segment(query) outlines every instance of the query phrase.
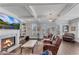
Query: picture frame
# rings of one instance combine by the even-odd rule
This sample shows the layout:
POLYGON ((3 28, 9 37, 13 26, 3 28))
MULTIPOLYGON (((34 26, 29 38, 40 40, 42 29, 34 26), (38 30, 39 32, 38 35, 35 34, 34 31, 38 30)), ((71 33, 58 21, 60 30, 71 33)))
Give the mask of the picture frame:
POLYGON ((72 26, 71 29, 71 31, 75 31, 76 27, 74 26, 72 26))

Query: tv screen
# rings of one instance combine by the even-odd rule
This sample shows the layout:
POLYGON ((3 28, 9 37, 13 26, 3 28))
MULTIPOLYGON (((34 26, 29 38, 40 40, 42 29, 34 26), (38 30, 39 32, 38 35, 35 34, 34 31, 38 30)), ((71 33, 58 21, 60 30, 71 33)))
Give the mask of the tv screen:
POLYGON ((8 22, 12 24, 13 23, 18 24, 16 23, 20 23, 21 22, 17 19, 10 16, 7 17, 9 18, 8 22))
POLYGON ((9 16, 0 14, 0 29, 19 29, 20 27, 20 20, 17 19, 12 17, 13 16, 9 16))

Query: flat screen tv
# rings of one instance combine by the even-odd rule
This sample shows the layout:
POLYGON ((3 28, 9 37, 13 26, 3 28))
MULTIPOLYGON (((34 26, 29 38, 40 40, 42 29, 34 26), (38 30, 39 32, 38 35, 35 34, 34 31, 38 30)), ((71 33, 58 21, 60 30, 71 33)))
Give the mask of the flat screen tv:
POLYGON ((20 27, 20 20, 17 19, 11 16, 4 15, 0 14, 0 29, 19 29, 20 27))

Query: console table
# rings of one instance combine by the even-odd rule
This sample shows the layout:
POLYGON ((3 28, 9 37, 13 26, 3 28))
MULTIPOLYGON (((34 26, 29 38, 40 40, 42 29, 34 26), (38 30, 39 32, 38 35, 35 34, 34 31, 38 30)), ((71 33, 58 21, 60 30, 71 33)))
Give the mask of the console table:
POLYGON ((33 53, 35 45, 37 45, 37 40, 29 40, 29 41, 22 45, 21 48, 21 53, 22 55, 22 50, 23 48, 27 48, 32 49, 32 53, 33 53))

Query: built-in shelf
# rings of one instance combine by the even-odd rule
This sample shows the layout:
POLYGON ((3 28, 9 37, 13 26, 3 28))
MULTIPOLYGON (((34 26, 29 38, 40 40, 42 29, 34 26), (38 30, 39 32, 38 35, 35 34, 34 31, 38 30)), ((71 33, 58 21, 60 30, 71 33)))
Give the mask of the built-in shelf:
POLYGON ((23 40, 26 36, 26 24, 24 23, 22 24, 20 24, 20 40, 23 40))

